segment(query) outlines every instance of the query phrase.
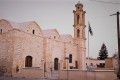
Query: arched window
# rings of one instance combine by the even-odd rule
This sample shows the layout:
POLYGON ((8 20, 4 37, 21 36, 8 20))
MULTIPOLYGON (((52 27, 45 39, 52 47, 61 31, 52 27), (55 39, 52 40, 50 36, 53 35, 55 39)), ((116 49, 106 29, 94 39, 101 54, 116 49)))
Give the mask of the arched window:
POLYGON ((59 66, 59 62, 58 64, 59 60, 58 58, 54 58, 54 70, 58 70, 59 66))
POLYGON ((2 34, 2 28, 0 33, 2 34))
POLYGON ((80 35, 80 31, 81 30, 77 29, 77 37, 81 36, 80 35))
POLYGON ((79 23, 80 18, 78 14, 77 16, 77 24, 79 24, 79 23))
POLYGON ((54 39, 56 39, 56 36, 54 36, 54 39))
POLYGON ((33 30, 32 33, 35 34, 35 30, 33 30))
POLYGON ((25 59, 25 67, 32 67, 32 57, 31 56, 27 56, 25 59))
POLYGON ((69 63, 72 63, 72 54, 70 54, 69 57, 69 63))

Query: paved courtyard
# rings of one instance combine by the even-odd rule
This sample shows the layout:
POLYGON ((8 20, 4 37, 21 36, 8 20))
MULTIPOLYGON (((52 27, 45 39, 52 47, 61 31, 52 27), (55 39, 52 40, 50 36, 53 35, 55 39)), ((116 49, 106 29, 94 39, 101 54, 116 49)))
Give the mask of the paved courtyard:
POLYGON ((42 79, 34 78, 30 79, 26 78, 19 78, 13 77, 15 78, 11 77, 0 77, 0 80, 62 80, 60 79, 42 79))
POLYGON ((31 79, 23 78, 19 78, 13 77, 15 78, 9 77, 0 77, 0 80, 41 80, 39 79, 35 79, 37 78, 31 79))

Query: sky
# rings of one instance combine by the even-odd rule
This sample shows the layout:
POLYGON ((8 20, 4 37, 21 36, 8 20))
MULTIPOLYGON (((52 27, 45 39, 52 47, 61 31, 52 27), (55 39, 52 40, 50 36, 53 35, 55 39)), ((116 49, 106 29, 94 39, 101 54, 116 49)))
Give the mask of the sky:
MULTIPOLYGON (((23 22, 32 21, 36 21, 42 30, 43 29, 57 29, 60 35, 65 34, 71 34, 74 38, 74 30, 73 25, 74 21, 73 10, 75 10, 75 5, 79 0, 0 0, 0 19, 4 19, 19 23, 23 22)), ((115 14, 118 10, 120 13, 120 0, 81 0, 79 1, 83 4, 84 8, 83 6, 84 11, 86 11, 85 17, 86 31, 86 39, 87 37, 86 44, 86 55, 88 55, 88 20, 89 22, 93 32, 93 36, 90 36, 89 39, 89 53, 90 57, 94 57, 94 58, 98 57, 99 51, 100 50, 103 43, 105 43, 106 46, 108 51, 108 55, 111 56, 118 50, 117 43, 117 25, 116 16, 110 16, 111 14, 115 14), (112 3, 97 2, 99 1, 112 2, 112 3)))

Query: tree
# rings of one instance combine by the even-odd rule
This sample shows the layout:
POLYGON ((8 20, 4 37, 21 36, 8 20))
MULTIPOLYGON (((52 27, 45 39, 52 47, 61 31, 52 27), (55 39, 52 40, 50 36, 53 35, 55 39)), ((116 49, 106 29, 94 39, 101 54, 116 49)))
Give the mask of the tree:
POLYGON ((101 60, 105 60, 108 56, 108 51, 105 44, 103 43, 101 47, 101 50, 100 50, 98 59, 101 60))

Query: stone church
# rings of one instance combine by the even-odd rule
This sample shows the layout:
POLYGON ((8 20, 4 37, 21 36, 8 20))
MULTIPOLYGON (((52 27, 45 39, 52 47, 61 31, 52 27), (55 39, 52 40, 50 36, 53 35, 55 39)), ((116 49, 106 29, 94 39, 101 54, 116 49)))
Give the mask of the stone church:
POLYGON ((43 30, 41 29, 42 27, 38 25, 35 21, 24 22, 20 23, 16 23, 8 20, 2 19, 0 21, 0 75, 3 76, 22 76, 26 75, 27 77, 33 75, 31 76, 37 77, 37 75, 42 73, 44 74, 46 72, 56 71, 70 69, 78 69, 83 70, 87 67, 85 67, 86 53, 86 47, 85 28, 85 11, 83 10, 83 6, 79 1, 75 6, 75 10, 73 10, 74 18, 74 26, 73 24, 74 32, 74 39, 70 34, 60 35, 56 29, 51 29, 43 30))

